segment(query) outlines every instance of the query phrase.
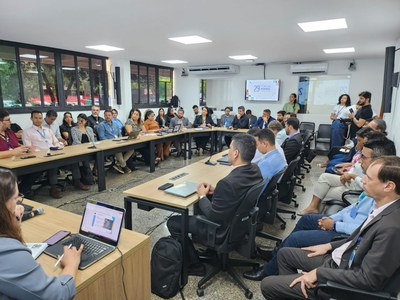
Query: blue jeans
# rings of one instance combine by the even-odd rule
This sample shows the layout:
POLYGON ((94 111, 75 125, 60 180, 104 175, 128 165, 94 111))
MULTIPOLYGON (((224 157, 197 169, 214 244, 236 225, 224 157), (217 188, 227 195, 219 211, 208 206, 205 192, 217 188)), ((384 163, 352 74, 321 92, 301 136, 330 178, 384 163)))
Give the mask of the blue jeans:
POLYGON ((318 214, 303 215, 299 220, 291 234, 277 247, 273 251, 273 257, 268 263, 264 265, 264 274, 268 276, 273 275, 278 275, 279 273, 278 269, 277 256, 278 251, 282 248, 287 247, 293 247, 298 248, 305 247, 327 243, 331 241, 334 237, 343 235, 332 230, 328 231, 319 229, 318 224, 318 219, 328 215, 318 214))
POLYGON ((334 120, 336 121, 333 121, 331 129, 332 134, 331 135, 331 148, 339 146, 337 147, 339 147, 344 145, 345 137, 347 132, 348 126, 344 123, 339 120, 334 120))

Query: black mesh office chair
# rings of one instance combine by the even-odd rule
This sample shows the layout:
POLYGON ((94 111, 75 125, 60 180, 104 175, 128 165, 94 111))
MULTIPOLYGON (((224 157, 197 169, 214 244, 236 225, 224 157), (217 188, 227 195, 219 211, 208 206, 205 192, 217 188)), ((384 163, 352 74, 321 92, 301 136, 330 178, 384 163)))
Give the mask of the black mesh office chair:
MULTIPOLYGON (((290 204, 293 200, 293 193, 294 187, 296 183, 295 171, 300 160, 300 157, 298 157, 291 161, 285 171, 277 187, 279 192, 278 197, 278 201, 286 204, 290 204)), ((277 207, 277 213, 276 218, 281 221, 281 229, 286 229, 286 222, 279 213, 286 213, 291 214, 291 217, 293 220, 296 219, 296 213, 297 212, 277 207)))
POLYGON ((313 134, 315 131, 315 123, 313 122, 301 122, 300 125, 299 129, 301 134, 303 135, 306 131, 311 131, 313 134))
MULTIPOLYGON (((204 285, 212 278, 221 271, 226 271, 240 287, 244 289, 246 299, 251 299, 253 295, 240 276, 233 269, 234 266, 249 266, 256 268, 260 265, 253 262, 233 259, 229 258, 229 253, 235 250, 240 254, 251 259, 255 252, 255 240, 257 225, 258 206, 256 206, 258 198, 264 187, 266 181, 262 181, 251 188, 247 193, 245 198, 236 210, 235 214, 227 228, 223 231, 219 230, 221 225, 209 220, 202 215, 197 215, 196 218, 207 227, 207 238, 203 240, 197 240, 209 249, 216 251, 216 255, 212 261, 212 270, 205 275, 198 283, 197 294, 200 297, 204 295, 204 285)), ((207 259, 207 262, 211 259, 207 259)))
POLYGON ((257 222, 257 231, 256 235, 263 238, 272 240, 281 243, 282 239, 276 236, 270 234, 263 231, 263 227, 264 223, 269 224, 273 224, 275 220, 277 211, 278 193, 277 186, 281 179, 286 169, 285 167, 284 169, 273 176, 262 192, 259 197, 257 206, 259 207, 259 210, 257 222))
POLYGON ((368 291, 348 286, 331 281, 327 281, 327 283, 322 284, 318 284, 314 291, 317 299, 321 299, 322 295, 325 299, 327 295, 330 299, 359 300, 369 300, 390 299, 395 300, 399 299, 400 293, 400 269, 398 269, 390 279, 386 285, 383 291, 377 292, 368 291))

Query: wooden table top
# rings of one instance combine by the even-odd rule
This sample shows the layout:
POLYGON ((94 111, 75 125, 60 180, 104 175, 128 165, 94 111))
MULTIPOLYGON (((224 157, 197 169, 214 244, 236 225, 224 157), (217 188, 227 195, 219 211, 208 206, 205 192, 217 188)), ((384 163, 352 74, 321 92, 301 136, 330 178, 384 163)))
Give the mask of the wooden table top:
MULTIPOLYGON (((209 159, 208 157, 200 161, 167 174, 130 189, 123 192, 125 195, 154 202, 173 206, 186 209, 198 201, 198 197, 196 193, 186 198, 172 195, 158 189, 158 187, 168 182, 172 183, 175 185, 185 182, 194 182, 199 184, 203 182, 209 183, 215 186, 218 181, 229 174, 233 167, 219 164, 215 166, 206 165, 205 162, 209 159), (187 173, 187 175, 183 176, 176 180, 172 180, 169 178, 183 173, 187 173)), ((211 161, 214 162, 229 151, 227 150, 212 156, 211 161)))

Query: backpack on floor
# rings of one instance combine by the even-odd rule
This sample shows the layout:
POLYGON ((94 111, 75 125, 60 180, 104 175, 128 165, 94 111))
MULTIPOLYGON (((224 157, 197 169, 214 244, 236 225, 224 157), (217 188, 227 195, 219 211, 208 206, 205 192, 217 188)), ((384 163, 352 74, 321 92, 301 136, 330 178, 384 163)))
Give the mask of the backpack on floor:
POLYGON ((151 291, 158 296, 166 299, 173 297, 178 293, 180 286, 180 281, 183 259, 183 251, 180 242, 171 237, 161 237, 156 243, 153 248, 151 256, 151 291))

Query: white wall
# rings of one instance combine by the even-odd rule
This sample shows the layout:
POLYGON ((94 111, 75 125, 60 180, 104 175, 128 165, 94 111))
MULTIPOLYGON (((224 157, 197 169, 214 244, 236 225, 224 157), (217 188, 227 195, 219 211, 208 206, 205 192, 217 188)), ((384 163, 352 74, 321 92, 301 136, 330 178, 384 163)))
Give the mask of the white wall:
MULTIPOLYGON (((288 64, 271 64, 266 66, 266 79, 281 79, 281 86, 280 101, 276 103, 272 102, 250 103, 245 102, 244 97, 245 79, 263 79, 263 66, 242 66, 239 74, 223 78, 214 78, 207 81, 207 106, 216 107, 219 110, 227 106, 233 106, 235 110, 239 105, 244 105, 246 109, 252 109, 254 115, 259 116, 264 108, 270 108, 274 117, 277 111, 281 109, 288 100, 290 93, 297 92, 299 76, 290 73, 288 64)), ((362 91, 367 90, 372 93, 372 106, 375 112, 380 113, 381 100, 383 83, 384 59, 362 59, 356 60, 357 70, 350 72, 348 68, 350 60, 329 61, 328 75, 351 75, 350 94, 354 103, 358 98, 358 93, 362 91)), ((179 96, 183 107, 188 108, 199 102, 199 86, 201 77, 197 76, 183 77, 177 76, 176 82, 175 94, 179 96)), ((317 123, 330 123, 328 112, 322 110, 320 114, 313 114, 299 115, 299 119, 304 120, 312 120, 317 123)))

